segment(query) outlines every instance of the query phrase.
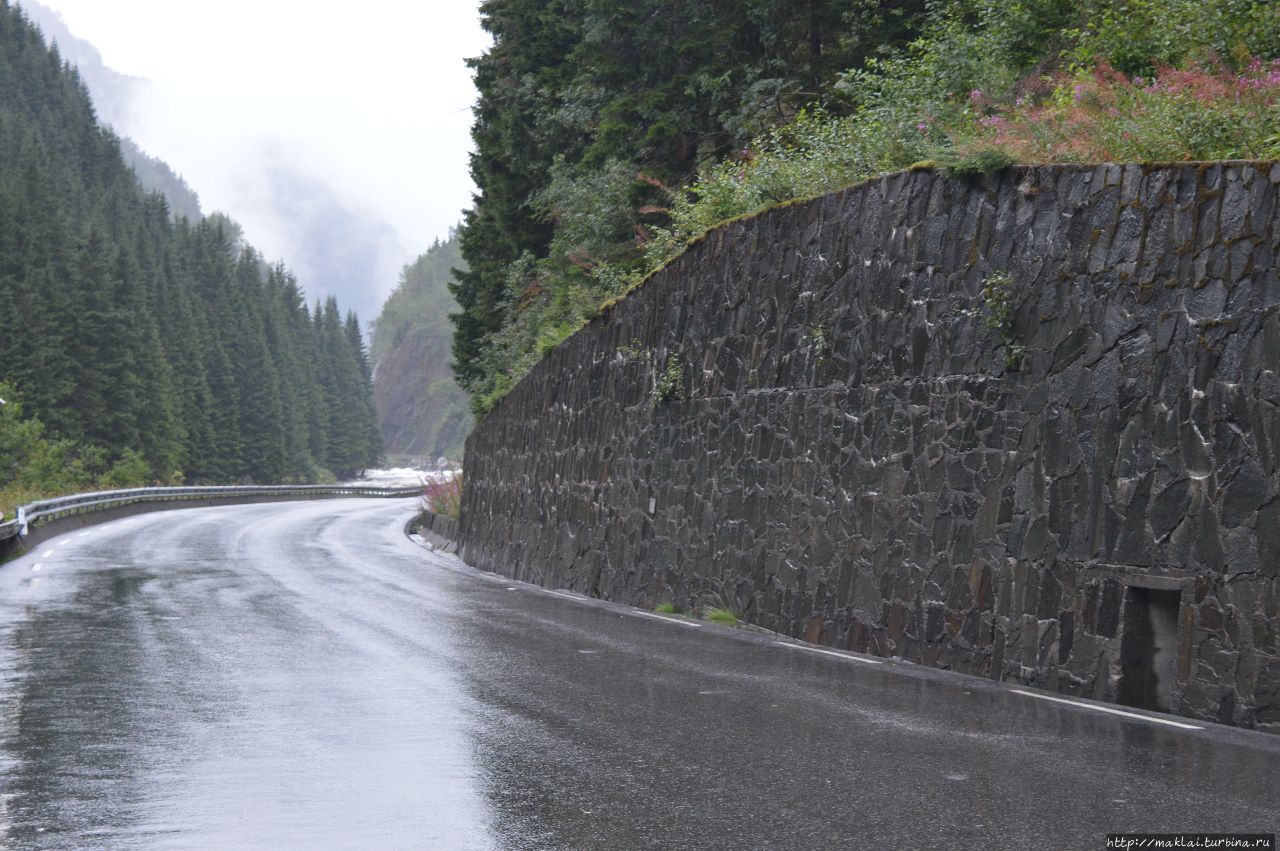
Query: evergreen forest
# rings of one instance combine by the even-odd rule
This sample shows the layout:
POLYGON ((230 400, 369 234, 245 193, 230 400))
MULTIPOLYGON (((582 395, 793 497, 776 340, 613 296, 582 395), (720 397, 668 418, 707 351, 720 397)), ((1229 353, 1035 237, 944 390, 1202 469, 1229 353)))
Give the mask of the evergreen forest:
POLYGON ((63 59, 74 66, 89 93, 100 123, 111 127, 118 135, 124 160, 134 170, 140 184, 147 190, 161 193, 169 204, 171 215, 196 221, 203 216, 198 195, 167 163, 146 153, 122 129, 127 124, 130 105, 141 89, 143 81, 138 78, 122 74, 107 66, 98 50, 90 43, 75 36, 58 13, 34 0, 19 0, 21 9, 28 19, 42 31, 46 44, 56 44, 63 59))
POLYGON ((471 171, 479 191, 460 231, 465 269, 452 285, 460 308, 454 317, 453 367, 477 414, 483 415, 541 358, 608 302, 628 292, 710 227, 729 219, 911 166, 938 168, 957 176, 996 170, 1016 162, 1189 160, 1280 157, 1280 5, 1270 0, 837 0, 743 0, 684 3, 667 0, 484 0, 480 13, 494 45, 471 62, 480 96, 475 112, 471 171))
POLYGON ((98 122, 82 81, 15 6, 0 0, 0 317, 0 502, 3 511, 37 496, 93 487, 169 483, 256 483, 322 481, 352 475, 376 462, 382 445, 371 400, 370 368, 358 320, 332 300, 309 306, 298 282, 283 265, 266 263, 225 216, 175 220, 163 196, 145 192, 122 157, 120 140, 98 122))

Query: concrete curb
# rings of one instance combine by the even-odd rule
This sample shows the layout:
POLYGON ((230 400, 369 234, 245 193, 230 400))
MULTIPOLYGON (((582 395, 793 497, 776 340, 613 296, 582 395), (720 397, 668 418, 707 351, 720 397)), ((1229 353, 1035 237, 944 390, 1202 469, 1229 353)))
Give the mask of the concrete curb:
POLYGON ((409 521, 405 528, 405 534, 410 537, 417 535, 434 550, 454 554, 458 553, 458 522, 452 518, 423 510, 420 514, 409 521), (422 523, 416 530, 411 527, 420 519, 422 523))

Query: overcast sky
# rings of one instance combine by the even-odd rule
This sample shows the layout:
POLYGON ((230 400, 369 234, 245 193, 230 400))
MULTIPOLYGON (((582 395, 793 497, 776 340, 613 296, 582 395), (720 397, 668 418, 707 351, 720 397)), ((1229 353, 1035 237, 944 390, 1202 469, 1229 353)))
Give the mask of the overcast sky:
POLYGON ((365 0, 358 4, 311 0, 223 0, 217 4, 165 0, 39 0, 61 14, 74 36, 92 42, 112 69, 147 79, 151 84, 136 104, 127 132, 146 151, 168 162, 199 193, 204 211, 225 211, 245 226, 247 238, 271 259, 283 258, 303 276, 311 259, 288 256, 301 242, 289 233, 290 199, 263 199, 273 186, 315 179, 375 229, 385 222, 395 234, 384 245, 372 287, 382 299, 393 286, 401 264, 420 253, 459 220, 473 189, 466 170, 474 89, 463 59, 481 54, 489 42, 478 23, 477 0, 365 0), (272 169, 289 171, 276 181, 272 169))

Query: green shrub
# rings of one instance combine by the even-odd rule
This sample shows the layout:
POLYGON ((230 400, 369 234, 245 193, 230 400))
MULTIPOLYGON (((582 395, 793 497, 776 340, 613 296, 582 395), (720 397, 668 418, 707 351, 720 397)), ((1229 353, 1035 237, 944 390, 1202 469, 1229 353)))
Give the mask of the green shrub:
POLYGON ((815 326, 803 339, 803 346, 813 355, 815 365, 822 366, 828 361, 833 349, 830 329, 826 324, 815 326))
POLYGON ((1001 148, 991 145, 985 145, 966 150, 955 148, 948 148, 939 154, 936 164, 947 177, 960 178, 992 174, 1014 164, 1014 158, 1001 148))
POLYGON ((104 487, 110 489, 121 489, 145 486, 151 482, 151 469, 141 454, 133 450, 126 450, 120 459, 116 461, 102 478, 100 484, 104 487))
POLYGON ((1218 60, 1232 63, 1237 68, 1247 67, 1250 57, 1274 58, 1280 55, 1280 5, 1270 0, 1087 0, 1077 26, 1064 30, 1061 39, 1071 45, 1067 55, 1076 68, 1091 68, 1100 61, 1130 74, 1147 74, 1160 67, 1174 67, 1191 60, 1218 60))
POLYGON ((446 516, 456 520, 460 519, 460 515, 463 480, 461 474, 442 481, 425 483, 422 497, 424 509, 434 514, 446 516))
POLYGON ((1013 371, 1020 368, 1025 350, 1024 346, 1015 339, 1014 330, 1016 283, 1012 276, 1000 270, 984 278, 982 291, 983 307, 981 315, 984 326, 998 337, 1004 352, 1006 367, 1013 371))
POLYGON ((674 402, 682 402, 688 400, 684 384, 684 366, 679 354, 672 354, 668 358, 665 370, 658 378, 652 392, 652 401, 655 408, 674 402))
POLYGON ((18 506, 37 500, 95 490, 135 487, 151 484, 155 479, 152 469, 141 454, 134 450, 127 450, 114 460, 103 447, 47 438, 41 421, 24 416, 21 397, 12 385, 0 381, 0 397, 7 401, 0 408, 0 516, 13 517, 18 506))

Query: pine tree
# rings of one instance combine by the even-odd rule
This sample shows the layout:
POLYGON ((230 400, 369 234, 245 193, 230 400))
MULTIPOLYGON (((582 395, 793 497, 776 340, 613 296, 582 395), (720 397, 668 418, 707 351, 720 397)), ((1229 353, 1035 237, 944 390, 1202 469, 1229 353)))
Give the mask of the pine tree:
POLYGON ((483 56, 470 62, 481 97, 477 104, 472 134, 476 152, 471 156, 471 174, 482 194, 473 208, 466 213, 461 234, 462 252, 468 266, 456 272, 456 282, 450 287, 460 308, 455 316, 454 369, 460 383, 467 388, 484 376, 479 360, 486 338, 503 326, 509 306, 505 294, 505 268, 525 254, 544 255, 555 229, 552 223, 532 214, 527 202, 545 184, 556 154, 574 154, 585 140, 546 131, 547 123, 538 119, 555 112, 560 103, 559 93, 572 82, 573 69, 564 61, 581 39, 581 23, 566 0, 488 0, 481 6, 483 27, 494 37, 494 46, 483 56))
POLYGON ((335 302, 311 318, 297 283, 283 266, 268 270, 233 221, 216 214, 197 222, 172 221, 164 199, 144 192, 122 158, 120 140, 98 123, 83 83, 8 0, 0 0, 0 317, 0 378, 23 394, 26 416, 39 421, 69 472, 52 480, 59 463, 42 467, 50 486, 69 487, 126 476, 130 481, 183 479, 194 482, 311 480, 332 453, 343 470, 360 470, 376 452, 373 447, 367 357, 340 320, 335 302))
POLYGON ((335 300, 330 298, 324 304, 319 314, 318 322, 320 359, 323 366, 323 384, 326 401, 327 442, 325 456, 329 466, 336 475, 344 478, 352 476, 368 467, 372 460, 368 423, 371 407, 367 388, 356 353, 352 348, 335 300))
POLYGON ((308 372, 302 363, 303 353, 295 339, 294 328, 300 316, 305 317, 306 306, 294 279, 281 263, 268 270, 266 310, 264 314, 264 327, 268 348, 279 375, 284 445, 284 466, 287 478, 300 479, 314 466, 309 447, 309 417, 312 401, 308 372))
POLYGON ((349 349, 358 367, 363 381, 351 389, 355 397, 354 403, 360 410, 365 441, 363 454, 362 469, 376 465, 383 452, 382 435, 372 397, 372 370, 357 316, 354 312, 348 312, 344 326, 344 330, 349 349))
POLYGON ((240 394, 237 429, 242 438, 240 478, 258 482, 279 481, 285 474, 285 452, 284 421, 278 373, 268 347, 263 318, 264 298, 261 261, 250 248, 241 252, 236 269, 233 308, 238 321, 231 330, 235 337, 231 350, 236 378, 240 394))

